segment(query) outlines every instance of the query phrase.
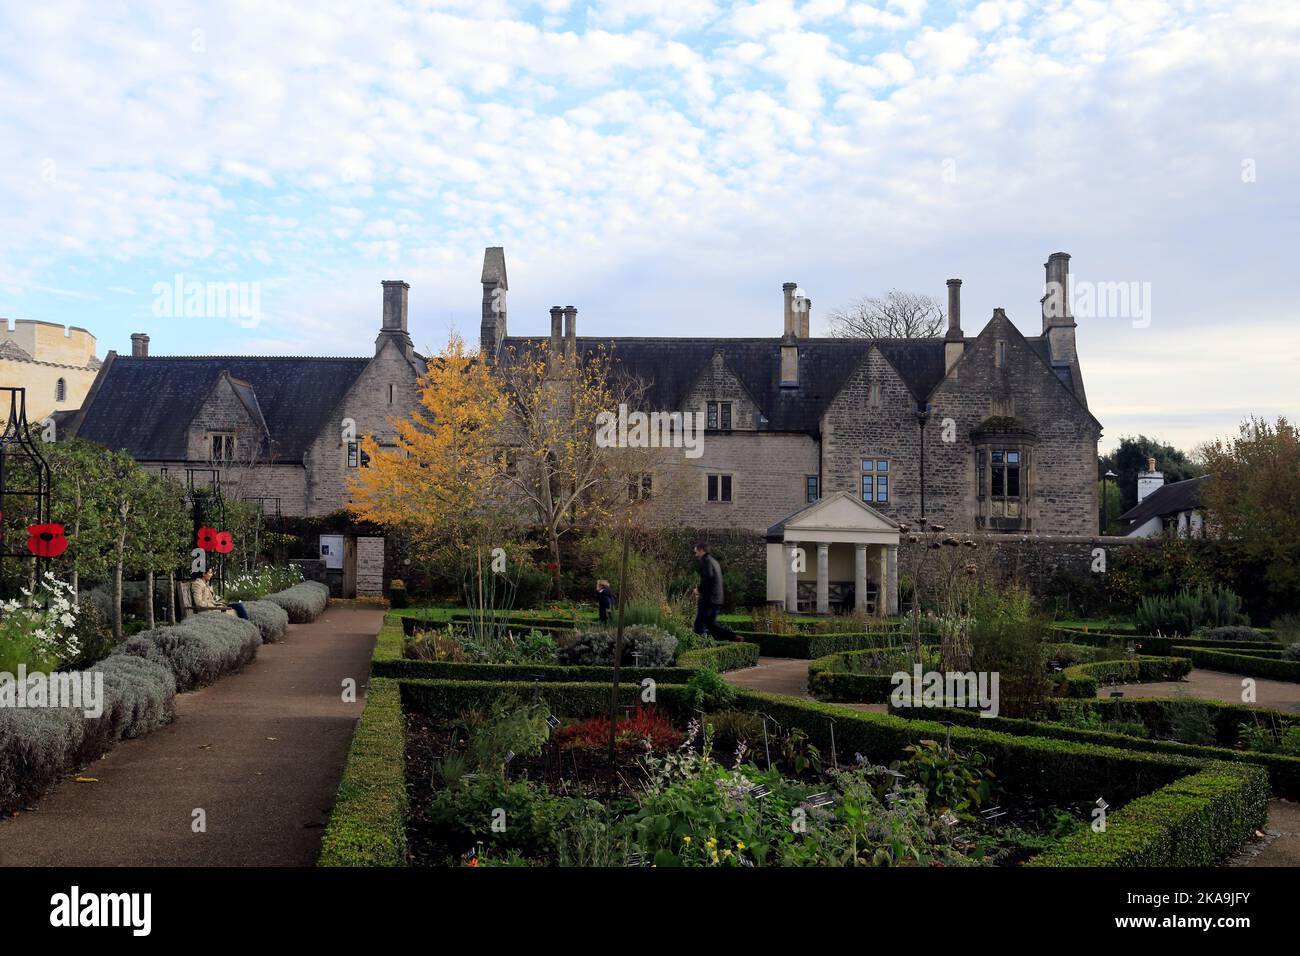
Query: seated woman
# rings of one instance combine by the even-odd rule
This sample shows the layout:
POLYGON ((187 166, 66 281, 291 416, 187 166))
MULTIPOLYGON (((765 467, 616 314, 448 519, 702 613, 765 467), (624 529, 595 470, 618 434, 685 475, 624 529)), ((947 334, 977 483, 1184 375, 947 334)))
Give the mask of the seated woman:
POLYGON ((195 613, 214 610, 229 614, 232 613, 247 620, 248 614, 241 601, 228 604, 218 599, 210 587, 210 582, 214 572, 210 568, 202 572, 196 572, 192 575, 191 584, 191 599, 195 613))

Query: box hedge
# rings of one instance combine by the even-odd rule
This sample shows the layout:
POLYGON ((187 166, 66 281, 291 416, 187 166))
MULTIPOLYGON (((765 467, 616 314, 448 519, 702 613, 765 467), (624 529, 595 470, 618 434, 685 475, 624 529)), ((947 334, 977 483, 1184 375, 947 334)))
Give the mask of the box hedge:
POLYGON ((1267 778, 1262 768, 1240 764, 1216 764, 1139 798, 1108 814, 1103 833, 1088 828, 1071 835, 1027 864, 1040 867, 1209 867, 1221 862, 1244 844, 1267 820, 1269 793, 1267 778))
POLYGON ((1184 657, 1137 656, 1137 657, 1078 664, 1064 669, 1056 677, 1056 692, 1059 696, 1088 698, 1096 696, 1099 688, 1105 685, 1180 680, 1191 672, 1192 662, 1184 657))
POLYGON ((334 804, 323 837, 317 866, 407 866, 405 756, 405 731, 400 692, 396 681, 372 677, 367 688, 365 707, 356 727, 334 804))
POLYGON ((1300 661, 1294 661, 1255 656, 1248 654, 1178 645, 1173 652, 1188 658, 1197 667, 1213 670, 1226 671, 1234 674, 1292 682, 1300 682, 1300 661))

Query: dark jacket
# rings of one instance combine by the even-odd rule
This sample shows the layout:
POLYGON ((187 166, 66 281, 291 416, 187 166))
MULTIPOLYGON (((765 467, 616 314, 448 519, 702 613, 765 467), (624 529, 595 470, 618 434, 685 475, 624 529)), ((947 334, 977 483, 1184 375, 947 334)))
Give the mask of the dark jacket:
POLYGON ((613 610, 616 598, 611 589, 606 588, 598 591, 598 598, 599 616, 602 623, 607 622, 609 613, 613 610))
POLYGON ((724 600, 723 580, 721 568, 717 560, 711 554, 707 553, 698 561, 698 572, 700 577, 699 590, 699 598, 701 602, 721 605, 724 600))

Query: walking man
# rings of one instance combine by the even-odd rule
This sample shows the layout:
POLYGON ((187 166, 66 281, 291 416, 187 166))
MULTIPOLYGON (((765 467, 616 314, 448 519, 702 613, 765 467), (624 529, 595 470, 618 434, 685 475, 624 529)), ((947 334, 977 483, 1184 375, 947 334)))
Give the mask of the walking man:
POLYGON ((739 641, 741 638, 716 620, 724 599, 722 572, 718 561, 709 553, 706 545, 698 542, 693 548, 700 580, 696 593, 698 601, 696 618, 694 624, 695 633, 703 635, 706 631, 716 639, 739 641))

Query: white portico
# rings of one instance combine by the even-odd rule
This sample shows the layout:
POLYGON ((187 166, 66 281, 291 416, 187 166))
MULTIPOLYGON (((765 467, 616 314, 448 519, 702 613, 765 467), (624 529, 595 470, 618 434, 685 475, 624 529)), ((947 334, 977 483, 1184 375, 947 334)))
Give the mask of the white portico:
POLYGON ((898 613, 898 555, 899 527, 895 521, 857 499, 850 492, 840 492, 813 503, 770 527, 767 533, 767 600, 791 612, 828 614, 834 611, 858 611, 880 615, 898 613))

